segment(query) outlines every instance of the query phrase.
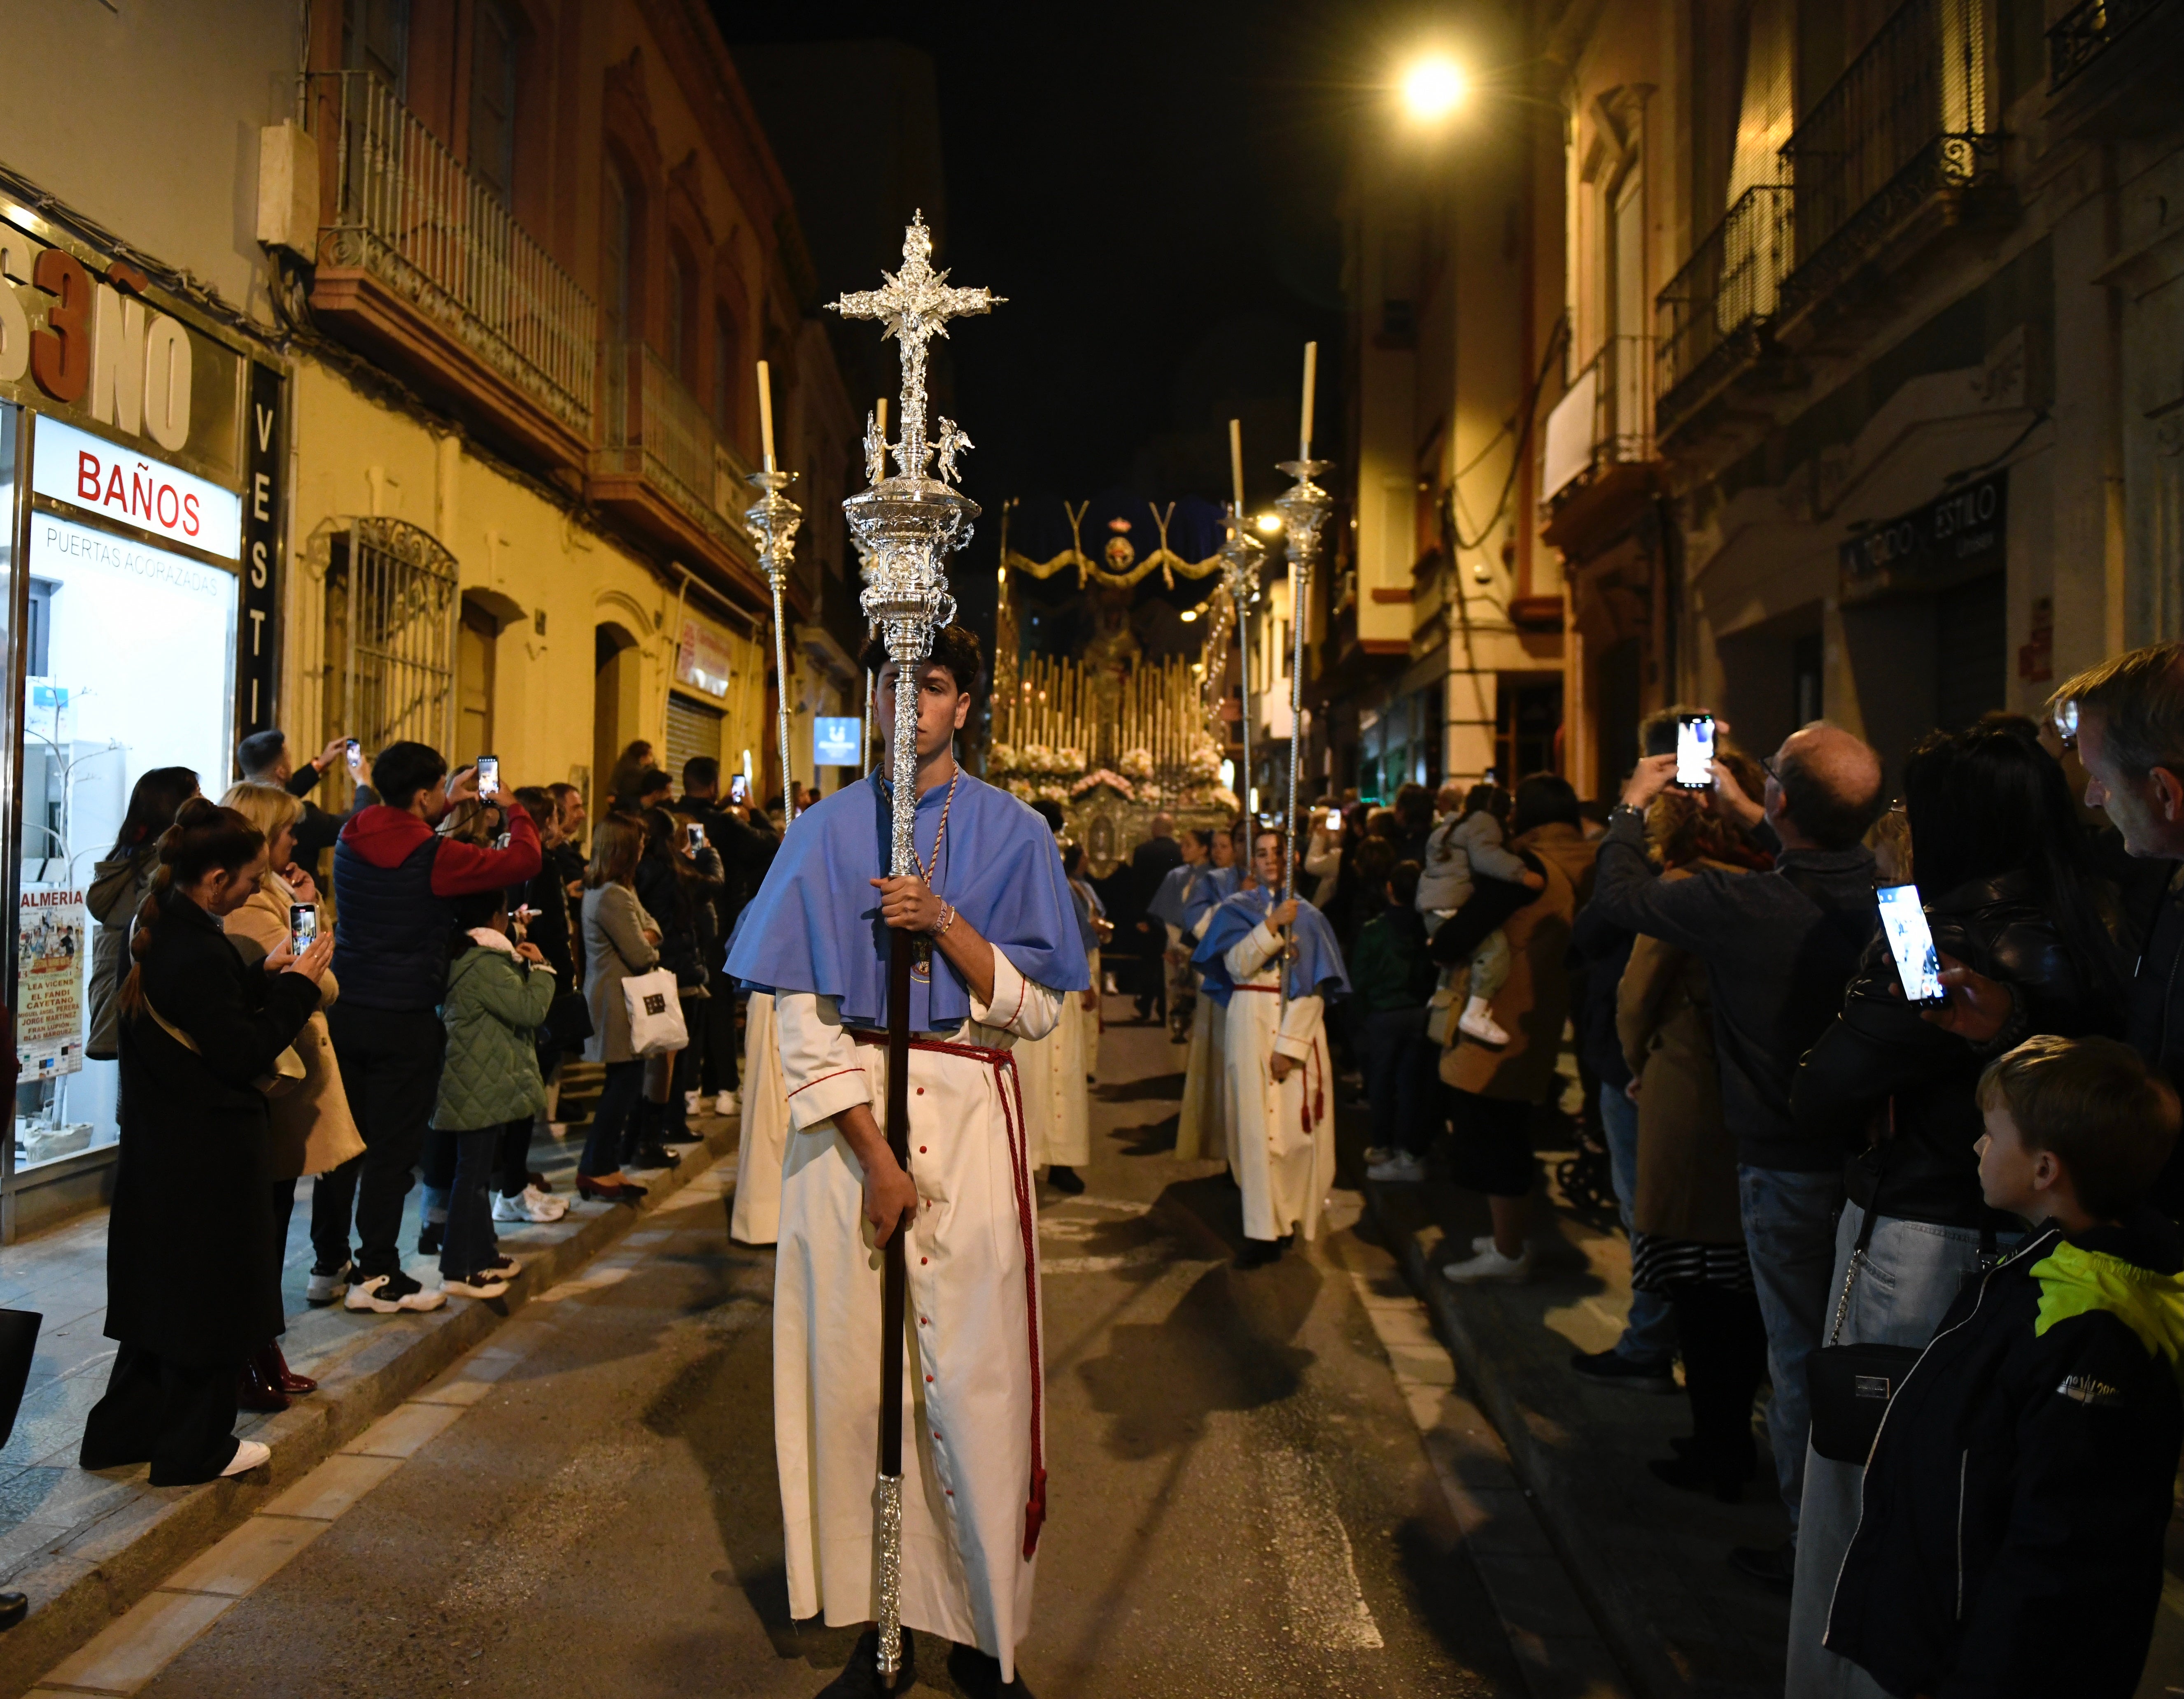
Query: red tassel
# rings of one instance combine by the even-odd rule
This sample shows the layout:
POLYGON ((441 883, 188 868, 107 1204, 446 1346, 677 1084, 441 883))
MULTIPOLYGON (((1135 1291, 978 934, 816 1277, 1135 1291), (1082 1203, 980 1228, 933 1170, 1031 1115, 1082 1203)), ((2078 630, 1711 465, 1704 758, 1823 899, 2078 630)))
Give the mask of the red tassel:
POLYGON ((1044 1468, 1035 1467, 1033 1471, 1031 1492, 1027 1511, 1023 1557, 1028 1562, 1034 1557, 1045 1517, 1047 1473, 1044 1468))

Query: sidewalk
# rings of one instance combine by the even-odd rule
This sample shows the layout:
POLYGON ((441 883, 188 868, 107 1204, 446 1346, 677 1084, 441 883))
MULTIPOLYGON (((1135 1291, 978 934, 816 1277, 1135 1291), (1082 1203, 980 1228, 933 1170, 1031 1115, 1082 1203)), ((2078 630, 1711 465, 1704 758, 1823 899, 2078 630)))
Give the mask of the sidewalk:
MULTIPOLYGON (((644 1177, 651 1192, 639 1209, 575 1200, 573 1173, 582 1136, 534 1141, 530 1161, 572 1206, 568 1217, 548 1227, 496 1224, 504 1244, 525 1266, 506 1297, 488 1302, 452 1299, 438 1311, 391 1317, 306 1305, 310 1181, 301 1184, 282 1277, 289 1329, 281 1343, 292 1368, 319 1379, 321 1389, 276 1416, 245 1416, 236 1431, 273 1446, 272 1462, 248 1480, 153 1490, 146 1468, 91 1473, 75 1467, 85 1413, 103 1395, 115 1346, 104 1335, 106 1215, 97 1212, 0 1252, 0 1306, 42 1313, 36 1359, 14 1431, 0 1453, 0 1585, 29 1593, 30 1618, 0 1637, 0 1695, 15 1695, 156 1585, 176 1564, 221 1535, 480 1342, 537 1293, 571 1273, 737 1145, 736 1122, 709 1116, 695 1122, 705 1142, 682 1147, 680 1167, 644 1177)), ((400 1242, 414 1248, 422 1188, 411 1189, 400 1242)), ((437 1260, 410 1256, 408 1272, 437 1286, 437 1260)))
MULTIPOLYGON (((1369 1212, 1358 1230, 1378 1234, 1425 1304, 1457 1367, 1458 1385, 1502 1434, 1513 1468, 1607 1643, 1643 1699, 1774 1699, 1781 1693, 1789 1600, 1729 1568, 1724 1555, 1731 1545, 1773 1546, 1787 1535, 1787 1518, 1776 1496, 1763 1422, 1757 1422, 1762 1475, 1737 1507, 1672 1489, 1653 1479, 1645 1462, 1669 1455, 1669 1438, 1690 1431, 1685 1400, 1596 1387, 1569 1370, 1572 1351, 1602 1350, 1618 1337, 1630 1300, 1628 1240, 1585 1225, 1563 1209, 1551 1181, 1533 1228, 1535 1278, 1529 1284, 1451 1287, 1438 1273, 1489 1225, 1483 1198, 1441 1182, 1410 1185, 1362 1184, 1369 1212)), ((2184 1520, 2171 1516, 2164 1593, 2138 1699, 2184 1694, 2184 1520)), ((1549 1173, 1563 1153, 1542 1152, 1549 1173)))

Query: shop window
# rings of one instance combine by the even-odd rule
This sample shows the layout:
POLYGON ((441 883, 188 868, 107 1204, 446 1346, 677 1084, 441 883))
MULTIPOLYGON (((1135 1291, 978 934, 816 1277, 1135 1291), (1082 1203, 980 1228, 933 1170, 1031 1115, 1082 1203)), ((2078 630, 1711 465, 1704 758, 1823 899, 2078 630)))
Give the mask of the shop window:
POLYGON ((496 0, 477 0, 471 69, 470 162, 471 170, 507 204, 513 202, 516 123, 518 36, 509 11, 496 0))

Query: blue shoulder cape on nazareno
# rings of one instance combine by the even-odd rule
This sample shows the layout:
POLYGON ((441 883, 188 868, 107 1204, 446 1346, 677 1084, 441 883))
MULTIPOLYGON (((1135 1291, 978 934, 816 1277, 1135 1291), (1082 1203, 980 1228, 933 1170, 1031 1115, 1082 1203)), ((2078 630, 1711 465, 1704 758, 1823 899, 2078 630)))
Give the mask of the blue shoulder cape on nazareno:
MULTIPOLYGON (((1227 897, 1214 911, 1192 959, 1204 976, 1203 991, 1218 1005, 1227 1005, 1235 984, 1224 960, 1228 950, 1263 922, 1274 904, 1271 893, 1256 887, 1227 897)), ((1300 899, 1294 936, 1298 955, 1289 968, 1286 989, 1289 998, 1346 995, 1350 989, 1340 948, 1324 916, 1311 902, 1300 899)))
MULTIPOLYGON (((810 993, 836 999, 844 1025, 878 1028, 885 1026, 889 933, 880 919, 878 891, 869 882, 889 870, 889 788, 878 772, 815 805, 792 824, 760 890, 739 918, 726 964, 730 976, 749 989, 810 993)), ((1089 964, 1061 858, 1046 822, 1014 797, 963 772, 950 804, 944 784, 919 797, 912 838, 935 890, 1028 979, 1059 993, 1089 989, 1089 964), (949 818, 934 866, 934 844, 944 806, 949 818)), ((937 948, 929 971, 911 977, 911 1030, 952 1032, 970 1016, 969 989, 937 948)))

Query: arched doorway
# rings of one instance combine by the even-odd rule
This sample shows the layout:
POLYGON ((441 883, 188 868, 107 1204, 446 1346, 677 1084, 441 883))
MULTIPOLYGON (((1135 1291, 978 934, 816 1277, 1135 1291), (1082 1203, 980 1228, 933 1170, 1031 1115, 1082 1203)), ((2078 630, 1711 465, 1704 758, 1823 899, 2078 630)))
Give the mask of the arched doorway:
POLYGON ((595 626, 594 743, 591 792, 587 802, 595 819, 609 804, 604 790, 620 752, 627 743, 643 734, 642 655, 637 637, 621 624, 607 620, 595 626))

